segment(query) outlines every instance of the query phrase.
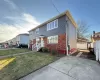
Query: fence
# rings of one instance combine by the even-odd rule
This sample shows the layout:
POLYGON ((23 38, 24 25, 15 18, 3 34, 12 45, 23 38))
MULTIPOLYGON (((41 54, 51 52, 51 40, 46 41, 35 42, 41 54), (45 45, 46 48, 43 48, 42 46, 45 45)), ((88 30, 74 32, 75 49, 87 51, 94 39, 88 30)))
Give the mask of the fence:
POLYGON ((100 61, 100 41, 96 41, 96 43, 95 41, 93 45, 94 47, 94 53, 96 57, 96 60, 99 61, 100 61))

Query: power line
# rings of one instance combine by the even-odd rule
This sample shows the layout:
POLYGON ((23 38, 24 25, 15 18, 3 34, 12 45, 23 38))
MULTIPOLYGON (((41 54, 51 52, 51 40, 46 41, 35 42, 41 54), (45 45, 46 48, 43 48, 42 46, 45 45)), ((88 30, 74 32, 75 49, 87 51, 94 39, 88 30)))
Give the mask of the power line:
POLYGON ((53 6, 60 15, 60 12, 56 6, 53 2, 53 0, 50 0, 53 6))

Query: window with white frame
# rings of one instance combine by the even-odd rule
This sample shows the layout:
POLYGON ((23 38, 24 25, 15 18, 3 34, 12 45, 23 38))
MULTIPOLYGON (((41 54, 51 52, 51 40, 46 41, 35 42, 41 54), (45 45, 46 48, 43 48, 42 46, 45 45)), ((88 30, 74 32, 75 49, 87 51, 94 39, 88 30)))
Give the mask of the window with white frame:
POLYGON ((58 19, 55 20, 47 24, 47 31, 57 28, 58 28, 58 19))
POLYGON ((39 34, 39 29, 38 27, 35 31, 36 34, 39 34))
POLYGON ((48 42, 49 44, 58 43, 58 35, 54 35, 56 36, 49 36, 48 38, 48 42))

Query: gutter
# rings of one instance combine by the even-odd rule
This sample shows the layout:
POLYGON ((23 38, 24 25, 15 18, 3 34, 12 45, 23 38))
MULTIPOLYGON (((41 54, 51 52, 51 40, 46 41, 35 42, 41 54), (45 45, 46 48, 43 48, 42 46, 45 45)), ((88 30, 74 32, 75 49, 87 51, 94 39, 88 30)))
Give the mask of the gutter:
POLYGON ((69 54, 68 50, 69 50, 68 46, 69 48, 69 31, 68 20, 66 20, 66 53, 67 57, 69 54))

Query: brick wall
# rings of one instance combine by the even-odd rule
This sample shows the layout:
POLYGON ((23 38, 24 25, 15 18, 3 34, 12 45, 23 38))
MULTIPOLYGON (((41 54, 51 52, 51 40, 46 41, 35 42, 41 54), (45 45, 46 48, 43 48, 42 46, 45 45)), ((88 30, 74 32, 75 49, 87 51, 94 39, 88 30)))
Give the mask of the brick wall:
POLYGON ((33 44, 37 43, 36 42, 36 39, 33 39, 33 44))
POLYGON ((61 34, 59 35, 58 36, 58 49, 66 49, 66 34, 61 34))
POLYGON ((44 38, 44 43, 46 48, 47 47, 51 52, 51 50, 55 50, 59 52, 60 53, 64 53, 65 55, 66 49, 66 34, 62 34, 58 35, 58 43, 56 44, 48 44, 47 42, 47 38, 44 38))
MULTIPOLYGON (((47 47, 51 52, 51 50, 55 50, 60 53, 66 54, 66 34, 62 34, 58 35, 58 43, 56 44, 48 44, 47 39, 47 37, 45 37, 43 38, 44 42, 44 46, 47 47)), ((33 42, 34 45, 36 43, 36 39, 34 39, 33 42)), ((69 52, 73 52, 75 49, 74 48, 69 51, 69 52)))

